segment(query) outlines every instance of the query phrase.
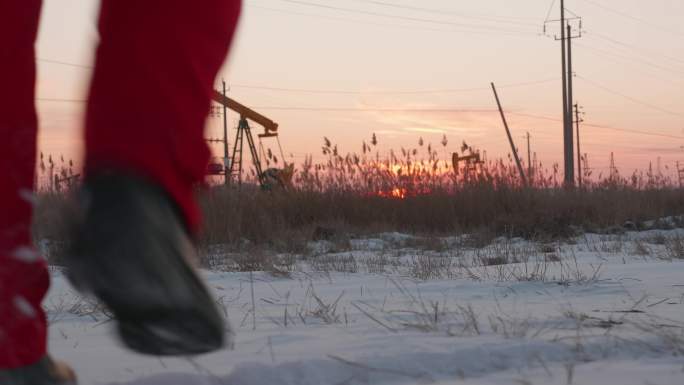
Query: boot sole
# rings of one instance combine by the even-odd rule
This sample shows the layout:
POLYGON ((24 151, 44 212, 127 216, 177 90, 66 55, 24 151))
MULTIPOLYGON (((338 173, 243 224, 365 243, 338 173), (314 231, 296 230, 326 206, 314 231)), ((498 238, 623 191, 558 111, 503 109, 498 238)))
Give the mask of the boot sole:
POLYGON ((106 304, 116 316, 120 336, 125 345, 140 353, 156 355, 181 355, 206 353, 220 348, 225 344, 226 325, 208 291, 186 260, 195 257, 195 249, 169 200, 163 192, 147 182, 127 176, 104 175, 89 180, 84 187, 82 212, 84 216, 75 229, 73 247, 68 260, 70 280, 79 290, 92 293, 106 304))

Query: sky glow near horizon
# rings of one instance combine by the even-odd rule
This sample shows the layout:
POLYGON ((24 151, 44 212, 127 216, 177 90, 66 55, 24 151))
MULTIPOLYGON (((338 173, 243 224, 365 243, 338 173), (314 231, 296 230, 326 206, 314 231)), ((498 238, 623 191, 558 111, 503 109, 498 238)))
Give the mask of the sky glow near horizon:
MULTIPOLYGON (((300 162, 307 153, 319 158, 324 135, 338 145, 341 153, 361 151, 362 142, 376 132, 382 157, 392 149, 417 147, 419 138, 446 153, 459 150, 462 141, 488 152, 489 158, 506 157, 510 150, 489 84, 495 81, 518 148, 526 151, 525 133, 530 132, 533 151, 546 168, 562 161, 560 43, 542 34, 542 25, 553 0, 486 0, 480 1, 416 0, 386 1, 346 0, 245 0, 243 16, 230 57, 219 75, 231 84, 229 96, 256 109, 280 124, 280 138, 288 160, 300 162), (450 143, 444 150, 439 142, 445 134, 450 143), (421 8, 425 10, 392 7, 378 3, 421 8), (314 3, 335 8, 315 7, 314 3)), ((583 37, 574 41, 575 99, 584 109, 581 150, 589 154, 590 166, 606 175, 611 151, 615 153, 617 166, 622 172, 646 168, 660 156, 663 172, 670 174, 676 161, 684 160, 684 31, 677 19, 684 11, 684 2, 672 0, 566 0, 566 8, 583 17, 583 37)), ((97 0, 45 0, 37 51, 42 59, 90 65, 96 41, 97 0)), ((44 153, 80 159, 83 103, 39 100, 37 104, 41 123, 39 150, 44 153)), ((37 93, 40 99, 83 100, 90 76, 89 69, 40 61, 37 93)), ((208 118, 207 137, 220 136, 221 119, 208 118)), ((559 18, 557 0, 550 18, 559 18)), ((549 24, 549 35, 558 30, 558 24, 549 24)), ((229 114, 229 122, 234 123, 238 116, 229 114)), ((211 146, 218 156, 221 146, 211 146)))

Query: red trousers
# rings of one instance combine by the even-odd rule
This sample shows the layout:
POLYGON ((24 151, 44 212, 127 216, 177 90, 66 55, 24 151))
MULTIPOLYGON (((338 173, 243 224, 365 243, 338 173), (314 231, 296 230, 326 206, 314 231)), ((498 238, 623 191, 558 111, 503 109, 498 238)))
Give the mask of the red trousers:
MULTIPOLYGON (((147 177, 164 187, 181 209, 189 226, 196 231, 201 217, 193 197, 193 185, 203 178, 209 154, 203 135, 204 124, 209 108, 214 79, 228 52, 241 7, 241 0, 204 0, 197 2, 182 0, 102 0, 99 24, 100 39, 87 107, 85 137, 85 174, 90 174, 104 168, 121 170, 147 177)), ((50 283, 45 261, 33 249, 31 233, 32 195, 35 176, 37 120, 35 109, 35 43, 42 0, 0 0, 0 368, 14 368, 34 363, 46 353, 46 322, 41 303, 50 283)))

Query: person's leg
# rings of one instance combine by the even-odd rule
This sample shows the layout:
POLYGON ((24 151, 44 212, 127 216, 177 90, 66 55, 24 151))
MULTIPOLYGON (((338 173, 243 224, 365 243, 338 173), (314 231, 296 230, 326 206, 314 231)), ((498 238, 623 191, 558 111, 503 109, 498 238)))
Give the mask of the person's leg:
POLYGON ((183 0, 103 0, 100 23, 101 44, 98 48, 86 119, 86 174, 80 200, 82 211, 74 232, 73 246, 68 258, 70 280, 79 290, 93 293, 115 313, 120 338, 128 347, 142 353, 158 355, 182 355, 206 352, 220 348, 227 340, 228 330, 212 296, 190 265, 197 253, 191 238, 199 227, 200 217, 193 195, 193 186, 203 178, 208 158, 208 149, 202 134, 210 103, 214 79, 227 54, 240 10, 241 0, 204 0, 196 5, 183 0))
POLYGON ((49 277, 45 262, 32 247, 31 230, 32 197, 35 171, 37 120, 34 104, 35 90, 35 57, 34 48, 42 0, 2 0, 0 5, 0 174, 3 178, 0 182, 0 369, 12 369, 34 364, 46 355, 46 322, 41 303, 49 284, 49 277))
POLYGON ((228 52, 241 8, 241 0, 204 0, 195 4, 184 0, 103 0, 99 28, 101 42, 97 50, 96 67, 92 83, 86 121, 86 175, 93 175, 104 169, 114 169, 139 175, 161 185, 179 207, 189 228, 193 231, 197 230, 201 218, 193 197, 193 186, 204 178, 209 153, 203 134, 215 77, 228 52))

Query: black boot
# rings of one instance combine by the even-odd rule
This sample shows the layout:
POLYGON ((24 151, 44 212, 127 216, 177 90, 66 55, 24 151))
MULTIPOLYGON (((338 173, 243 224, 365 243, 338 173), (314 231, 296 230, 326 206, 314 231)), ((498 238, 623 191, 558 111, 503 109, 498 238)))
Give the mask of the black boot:
POLYGON ((183 355, 204 353, 221 348, 229 331, 211 296, 190 265, 190 261, 196 258, 196 250, 177 208, 161 188, 143 179, 118 173, 102 173, 86 179, 78 204, 78 218, 74 227, 72 250, 67 260, 69 278, 77 289, 94 294, 110 308, 118 322, 118 330, 125 345, 141 353, 157 355, 183 355))

